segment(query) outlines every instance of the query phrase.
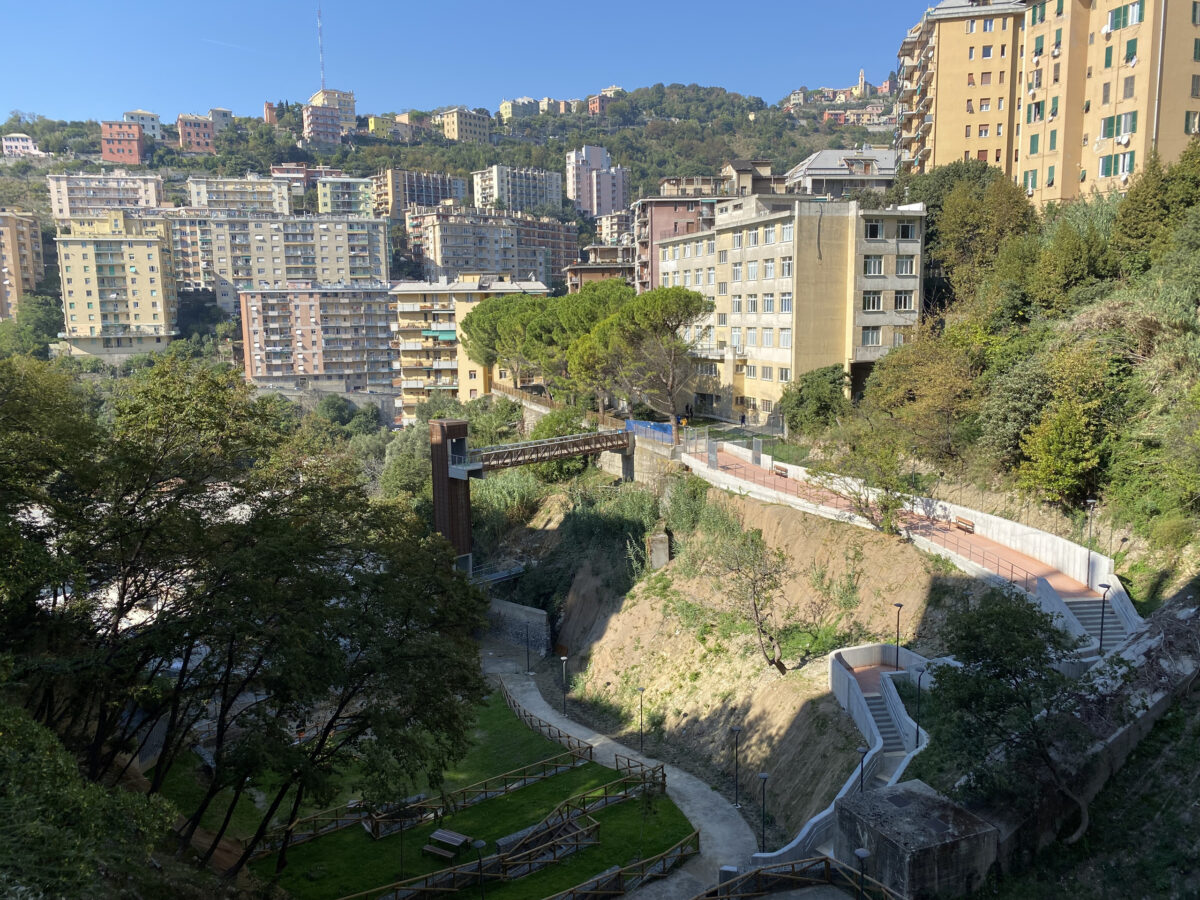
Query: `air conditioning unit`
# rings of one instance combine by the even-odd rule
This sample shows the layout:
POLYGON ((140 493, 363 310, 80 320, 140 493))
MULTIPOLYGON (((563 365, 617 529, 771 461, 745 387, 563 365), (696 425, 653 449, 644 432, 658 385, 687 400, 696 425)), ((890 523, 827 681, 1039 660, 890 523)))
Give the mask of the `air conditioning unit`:
POLYGON ((1056 47, 1051 51, 1052 58, 1058 58, 1061 54, 1060 48, 1056 47))
POLYGON ((1128 146, 1130 139, 1129 134, 1124 134, 1117 137, 1117 143, 1123 146, 1128 146))
POLYGON ((1110 25, 1106 24, 1100 29, 1102 35, 1108 36, 1111 35, 1113 29, 1112 29, 1110 25))
POLYGON ((1129 179, 1129 177, 1128 173, 1124 173, 1121 175, 1121 179, 1122 183, 1127 183, 1129 179))

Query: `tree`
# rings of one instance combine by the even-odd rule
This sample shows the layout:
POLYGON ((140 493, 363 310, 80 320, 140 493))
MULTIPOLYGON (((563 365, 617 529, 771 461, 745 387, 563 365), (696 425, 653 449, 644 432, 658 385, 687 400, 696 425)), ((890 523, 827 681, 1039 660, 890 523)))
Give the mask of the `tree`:
POLYGON ((947 649, 960 666, 938 666, 933 694, 940 708, 956 711, 952 716, 939 717, 932 728, 931 745, 954 761, 958 770, 967 773, 959 790, 967 795, 992 799, 1017 799, 1034 806, 1041 800, 1041 783, 1047 780, 1079 806, 1080 826, 1069 842, 1077 840, 1088 827, 1087 803, 1070 788, 1069 780, 1083 734, 1070 690, 1070 680, 1057 669, 1075 650, 1076 640, 1057 627, 1054 619, 1014 592, 990 592, 977 605, 950 610, 942 633, 947 649))
POLYGON ((779 404, 785 421, 792 432, 814 436, 828 427, 850 410, 850 405, 844 394, 850 378, 841 365, 834 365, 806 372, 785 386, 779 404))
POLYGON ((1117 211, 1112 240, 1112 247, 1119 261, 1121 272, 1127 276, 1137 274, 1148 269, 1151 261, 1150 251, 1168 225, 1168 207, 1166 196, 1166 174, 1157 152, 1152 150, 1148 155, 1141 170, 1134 178, 1124 199, 1117 211))
POLYGON ((957 299, 972 298, 1003 242, 1011 235, 1026 233, 1037 224, 1036 214, 1019 186, 1005 178, 996 178, 981 188, 979 184, 965 181, 957 183, 946 196, 939 220, 937 243, 930 248, 931 257, 945 267, 957 299))
MULTIPOLYGON (((595 431, 595 426, 584 422, 585 417, 583 411, 577 408, 566 407, 561 409, 553 410, 542 417, 531 431, 530 438, 535 440, 566 436, 595 431)), ((544 482, 554 482, 568 480, 582 473, 587 467, 587 457, 571 457, 559 460, 535 464, 529 467, 544 482)))
POLYGON ((1021 447, 1025 460, 1018 469, 1018 480, 1022 488, 1052 501, 1065 504, 1076 504, 1093 490, 1101 457, 1094 425, 1083 404, 1074 398, 1067 398, 1045 409, 1040 420, 1022 439, 1021 447))
POLYGON ((322 396, 314 411, 316 415, 335 425, 344 426, 348 425, 356 413, 356 406, 348 400, 336 394, 327 394, 322 396))

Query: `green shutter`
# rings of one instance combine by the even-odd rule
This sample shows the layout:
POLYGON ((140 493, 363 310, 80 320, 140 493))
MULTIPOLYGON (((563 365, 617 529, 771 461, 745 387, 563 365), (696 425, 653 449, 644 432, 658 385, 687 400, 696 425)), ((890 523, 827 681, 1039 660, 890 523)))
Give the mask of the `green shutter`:
POLYGON ((1127 62, 1137 55, 1137 38, 1128 40, 1126 43, 1125 56, 1125 61, 1127 62))
POLYGON ((1061 47, 1062 37, 1062 29, 1056 29, 1055 36, 1055 48, 1061 47))
POLYGON ((1056 10, 1056 14, 1059 16, 1063 15, 1064 11, 1064 0, 1057 0, 1056 10))
POLYGON ((1104 66, 1106 69, 1112 67, 1113 53, 1112 45, 1105 48, 1104 61, 1104 66))
POLYGON ((1137 118, 1138 114, 1137 111, 1133 111, 1131 115, 1130 133, 1137 133, 1137 118))
POLYGON ((1059 98, 1056 96, 1051 99, 1050 115, 1056 115, 1058 112, 1058 102, 1059 98))
POLYGON ((1193 56, 1195 61, 1200 61, 1200 38, 1196 38, 1198 39, 1194 39, 1194 43, 1193 56))
POLYGON ((1039 150, 1039 134, 1034 134, 1030 136, 1029 153, 1031 156, 1037 154, 1039 150))
POLYGON ((1099 161, 1099 169, 1100 177, 1109 177, 1112 173, 1112 156, 1102 156, 1099 161))
POLYGON ((1038 36, 1035 40, 1034 54, 1037 55, 1043 53, 1044 43, 1044 36, 1038 36))
POLYGON ((1102 118, 1102 129, 1101 138, 1113 138, 1115 131, 1115 116, 1102 118))
POLYGON ((1051 130, 1049 137, 1049 150, 1052 151, 1056 150, 1057 144, 1057 130, 1051 130))
POLYGON ((1135 167, 1135 151, 1129 151, 1127 155, 1128 157, 1129 171, 1132 175, 1135 167))
POLYGON ((1055 166, 1052 165, 1048 167, 1047 174, 1047 186, 1053 183, 1055 175, 1055 166))
POLYGON ((1137 4, 1139 9, 1139 22, 1145 22, 1145 0, 1138 0, 1137 4))

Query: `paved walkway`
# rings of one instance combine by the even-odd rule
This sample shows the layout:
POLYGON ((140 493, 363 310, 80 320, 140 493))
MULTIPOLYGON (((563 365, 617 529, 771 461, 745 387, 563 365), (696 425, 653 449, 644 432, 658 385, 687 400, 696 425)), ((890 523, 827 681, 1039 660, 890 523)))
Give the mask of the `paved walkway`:
MULTIPOLYGON (((745 866, 758 848, 753 830, 727 800, 698 778, 672 765, 665 764, 667 794, 700 833, 700 852, 666 878, 653 881, 629 895, 640 900, 682 900, 693 897, 716 884, 719 867, 724 865, 745 866)), ((483 642, 482 657, 484 673, 501 679, 515 698, 525 709, 569 734, 593 745, 595 762, 614 767, 617 753, 654 766, 660 762, 622 745, 576 721, 566 718, 544 699, 532 678, 523 672, 525 648, 490 639, 483 642)))

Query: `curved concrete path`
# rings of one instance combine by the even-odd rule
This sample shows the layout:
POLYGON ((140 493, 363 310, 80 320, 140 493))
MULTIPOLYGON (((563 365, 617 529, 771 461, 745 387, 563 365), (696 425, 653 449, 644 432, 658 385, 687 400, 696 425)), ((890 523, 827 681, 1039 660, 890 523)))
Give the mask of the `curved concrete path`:
MULTIPOLYGON (((754 833, 748 824, 727 800, 698 778, 675 766, 664 763, 668 795, 700 833, 701 852, 665 878, 655 880, 628 895, 643 900, 681 900, 692 897, 716 885, 720 866, 745 866, 758 847, 754 833)), ((491 639, 484 641, 481 653, 484 673, 502 680, 517 701, 528 711, 576 738, 593 744, 595 762, 614 768, 617 753, 650 765, 660 765, 659 761, 639 753, 580 723, 565 717, 544 699, 532 678, 523 672, 525 649, 491 639)))

